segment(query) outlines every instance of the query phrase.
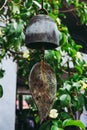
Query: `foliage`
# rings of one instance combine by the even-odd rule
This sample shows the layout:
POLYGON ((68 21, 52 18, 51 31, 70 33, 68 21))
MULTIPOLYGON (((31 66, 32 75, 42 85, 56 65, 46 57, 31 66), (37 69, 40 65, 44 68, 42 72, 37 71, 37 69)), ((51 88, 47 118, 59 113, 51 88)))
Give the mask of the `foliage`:
POLYGON ((3 95, 3 89, 1 85, 0 86, 0 99, 3 95))
MULTIPOLYGON (((65 14, 60 10, 64 5, 65 4, 69 7, 73 6, 72 10, 76 13, 76 17, 79 18, 79 24, 83 25, 87 25, 87 6, 85 2, 80 2, 80 0, 64 0, 66 1, 60 0, 44 0, 44 7, 47 11, 49 16, 51 16, 55 21, 61 34, 60 45, 58 49, 53 50, 45 51, 45 61, 47 61, 54 68, 56 75, 58 84, 57 87, 57 91, 55 103, 54 102, 53 108, 57 109, 59 114, 58 119, 54 120, 55 119, 50 119, 46 120, 44 124, 40 125, 40 130, 43 130, 44 128, 54 130, 63 130, 65 126, 74 125, 80 127, 84 130, 85 129, 83 125, 80 121, 76 121, 76 112, 81 113, 84 105, 87 109, 86 101, 87 89, 87 65, 83 58, 83 57, 79 51, 82 47, 81 45, 77 45, 73 39, 72 38, 69 32, 67 27, 62 23, 62 21, 61 17, 66 18, 65 14), (74 72, 71 72, 70 63, 70 61, 73 65, 74 72), (62 77, 66 72, 67 78, 68 79, 63 79, 62 77), (63 61, 67 56, 67 59, 63 65, 63 61)), ((4 26, 0 25, 1 26, 0 31, 0 63, 2 60, 6 55, 14 57, 14 61, 16 60, 18 64, 18 78, 23 80, 24 85, 28 85, 28 81, 27 81, 29 73, 33 65, 37 62, 41 60, 41 53, 43 53, 39 50, 32 50, 28 48, 26 49, 28 52, 27 56, 23 55, 26 53, 23 49, 25 45, 25 31, 30 19, 33 15, 36 15, 38 11, 41 7, 41 0, 6 0, 2 1, 0 0, 0 22, 4 23, 4 26)), ((1 68, 0 71, 0 78, 2 78, 4 73, 4 72, 1 68)), ((3 92, 1 84, 0 87, 0 98, 3 94, 3 92)))
MULTIPOLYGON (((4 70, 2 69, 0 69, 0 79, 3 78, 4 74, 4 70)), ((3 88, 1 84, 0 87, 0 99, 3 95, 3 88)))
POLYGON ((40 130, 44 130, 44 127, 46 130, 50 130, 48 129, 53 130, 64 130, 64 128, 66 128, 68 126, 75 126, 81 128, 83 130, 85 130, 85 128, 83 124, 83 123, 78 120, 67 119, 62 122, 61 120, 56 120, 48 121, 42 124, 40 128, 38 129, 40 130))

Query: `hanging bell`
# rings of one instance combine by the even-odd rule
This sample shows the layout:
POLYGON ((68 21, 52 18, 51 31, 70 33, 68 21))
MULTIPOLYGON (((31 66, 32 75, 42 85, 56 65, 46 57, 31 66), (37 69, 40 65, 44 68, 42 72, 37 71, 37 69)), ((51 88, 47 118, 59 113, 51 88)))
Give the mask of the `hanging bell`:
POLYGON ((34 16, 30 19, 30 23, 28 27, 26 28, 25 39, 26 46, 33 49, 40 49, 44 48, 46 50, 50 49, 54 49, 54 48, 58 47, 59 43, 59 39, 60 33, 58 30, 57 26, 53 19, 47 15, 43 14, 39 14, 39 15, 34 16))

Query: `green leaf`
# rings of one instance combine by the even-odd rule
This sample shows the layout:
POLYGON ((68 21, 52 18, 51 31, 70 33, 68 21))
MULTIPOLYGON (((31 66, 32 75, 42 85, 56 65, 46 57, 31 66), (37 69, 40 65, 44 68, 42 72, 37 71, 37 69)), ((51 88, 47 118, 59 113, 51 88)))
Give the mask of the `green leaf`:
POLYGON ((3 95, 3 89, 1 85, 0 86, 0 99, 3 95))
POLYGON ((11 5, 12 13, 15 14, 19 14, 20 12, 20 8, 19 4, 17 4, 13 1, 12 0, 11 5))
POLYGON ((53 125, 58 126, 58 121, 56 120, 52 120, 53 125))
POLYGON ((4 75, 4 72, 6 72, 2 69, 0 69, 0 77, 1 79, 4 75))
POLYGON ((20 0, 14 0, 15 3, 20 3, 22 1, 20 0))
POLYGON ((72 3, 72 0, 66 0, 69 5, 72 3))
POLYGON ((65 106, 69 106, 71 102, 71 98, 69 94, 63 94, 64 95, 60 96, 60 99, 61 105, 65 106))
POLYGON ((80 74, 82 74, 83 71, 81 67, 82 66, 76 65, 75 68, 79 73, 80 74))
MULTIPOLYGON (((62 50, 66 49, 65 46, 66 48, 67 36, 66 34, 62 32, 61 34, 63 35, 61 35, 62 37, 60 41, 60 45, 63 45, 61 46, 62 48, 61 47, 62 50)), ((62 31, 61 29, 60 31, 62 31)))
POLYGON ((75 126, 81 128, 82 130, 86 130, 86 129, 83 123, 79 120, 66 119, 63 123, 63 128, 65 128, 67 126, 75 126))
POLYGON ((72 100, 73 105, 76 111, 82 111, 83 110, 84 102, 84 98, 82 94, 80 93, 78 94, 76 94, 78 95, 74 97, 74 100, 72 100))
POLYGON ((62 112, 61 111, 60 116, 63 120, 71 118, 71 117, 70 113, 66 112, 62 112))
POLYGON ((58 126, 56 127, 62 128, 62 121, 60 120, 52 120, 53 125, 58 126))
POLYGON ((77 51, 82 48, 82 45, 77 45, 75 46, 77 50, 77 51))
POLYGON ((56 50, 55 52, 54 50, 54 56, 55 54, 54 58, 57 59, 58 63, 62 62, 61 61, 61 55, 60 51, 56 50))
POLYGON ((73 77, 73 79, 75 82, 79 81, 81 77, 80 76, 78 73, 75 73, 73 77))
POLYGON ((33 2, 37 7, 41 8, 41 4, 38 4, 40 3, 34 0, 33 1, 33 2))
POLYGON ((45 121, 47 122, 42 123, 39 129, 40 130, 50 130, 51 126, 51 122, 49 121, 45 121))
POLYGON ((55 125, 52 125, 51 130, 63 130, 63 128, 60 128, 55 125))
POLYGON ((63 89, 68 90, 66 91, 70 91, 72 86, 66 81, 64 84, 63 89))

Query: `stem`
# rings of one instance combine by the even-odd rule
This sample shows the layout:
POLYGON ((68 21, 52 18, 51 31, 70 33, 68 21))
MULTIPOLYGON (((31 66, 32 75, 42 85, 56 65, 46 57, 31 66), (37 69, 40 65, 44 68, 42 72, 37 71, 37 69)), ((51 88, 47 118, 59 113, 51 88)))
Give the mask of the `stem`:
POLYGON ((67 61, 68 73, 68 77, 70 77, 70 69, 69 64, 69 60, 67 61))
POLYGON ((70 113, 73 118, 74 119, 75 119, 75 115, 74 115, 71 107, 68 108, 68 109, 70 113))

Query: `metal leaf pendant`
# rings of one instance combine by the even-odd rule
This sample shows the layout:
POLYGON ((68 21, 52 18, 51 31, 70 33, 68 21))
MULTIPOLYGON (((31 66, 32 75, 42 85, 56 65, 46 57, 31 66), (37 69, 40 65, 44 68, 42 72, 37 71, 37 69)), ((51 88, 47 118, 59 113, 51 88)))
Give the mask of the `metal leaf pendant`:
POLYGON ((57 87, 57 83, 55 74, 53 68, 47 63, 43 61, 36 63, 31 70, 29 77, 29 85, 31 93, 37 106, 40 118, 41 123, 47 116, 53 104, 54 99, 56 94, 57 87))

